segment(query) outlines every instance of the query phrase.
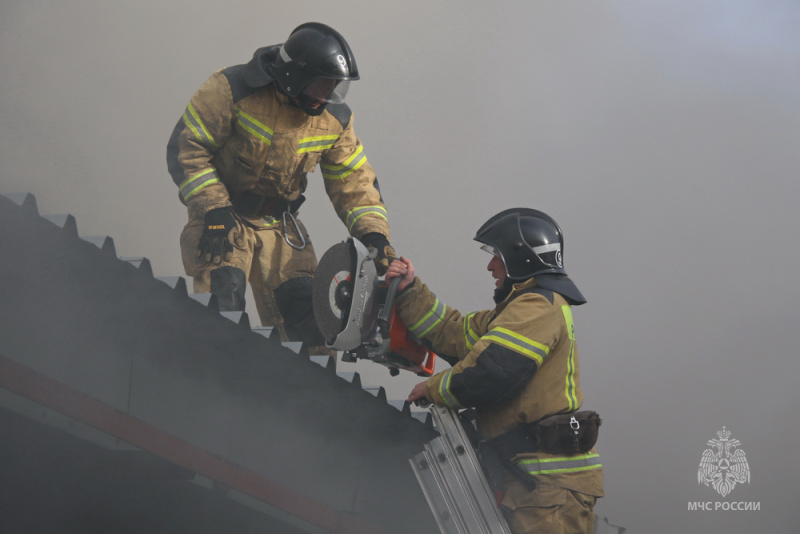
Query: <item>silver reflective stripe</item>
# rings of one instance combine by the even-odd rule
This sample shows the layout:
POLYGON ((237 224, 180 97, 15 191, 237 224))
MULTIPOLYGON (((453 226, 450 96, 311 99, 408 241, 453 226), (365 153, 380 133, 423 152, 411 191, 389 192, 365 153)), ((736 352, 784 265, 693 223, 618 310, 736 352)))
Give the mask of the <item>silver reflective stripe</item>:
POLYGON ((219 183, 219 179, 217 174, 213 168, 211 169, 207 169, 186 179, 179 187, 180 193, 184 201, 188 200, 202 189, 214 183, 219 183))
POLYGON ((366 161, 366 157, 363 151, 363 146, 359 146, 355 152, 344 163, 340 165, 321 164, 320 167, 322 170, 323 178, 331 180, 338 180, 343 179, 363 165, 366 161))
POLYGON ((452 368, 445 372, 440 383, 439 392, 440 395, 448 407, 456 409, 463 408, 461 404, 450 391, 450 387, 451 377, 453 369, 452 368))
POLYGON ((561 250, 560 243, 550 243, 552 244, 547 244, 535 247, 533 247, 533 251, 538 255, 540 255, 549 252, 556 252, 561 250))
POLYGON ((464 323, 464 327, 465 341, 467 350, 472 350, 479 337, 473 330, 470 326, 470 322, 471 318, 475 315, 475 313, 471 313, 466 316, 464 323))
POLYGON ((288 62, 292 61, 292 59, 285 50, 285 46, 283 45, 282 45, 279 50, 279 54, 281 58, 284 62, 288 62))
POLYGON ((254 118, 244 112, 240 109, 237 110, 238 123, 242 128, 263 141, 268 145, 271 145, 273 134, 273 130, 258 121, 254 118))
POLYGON ((347 226, 349 231, 352 231, 353 227, 358 220, 362 217, 369 214, 375 215, 387 221, 387 213, 384 207, 375 205, 377 206, 366 206, 355 208, 347 213, 347 226))
POLYGON ((522 460, 518 462, 519 466, 528 473, 532 475, 537 475, 559 473, 576 472, 599 468, 602 467, 598 454, 594 453, 569 457, 551 458, 545 458, 522 460))
POLYGON ((267 217, 263 217, 261 220, 264 227, 269 227, 273 226, 279 222, 280 221, 274 218, 275 217, 268 216, 267 217))
POLYGON ((195 138, 202 142, 204 144, 219 147, 212 135, 208 131, 194 108, 190 103, 187 107, 183 115, 184 123, 192 132, 195 138))
POLYGON ((325 150, 331 148, 338 138, 338 135, 319 136, 300 139, 297 152, 302 153, 325 150))
POLYGON ((499 327, 489 331, 483 338, 520 353, 536 361, 538 365, 542 365, 544 358, 548 355, 549 349, 545 346, 507 329, 499 327))
POLYGON ((426 315, 410 328, 410 332, 418 338, 422 337, 441 321, 446 311, 446 305, 436 298, 433 307, 426 315))

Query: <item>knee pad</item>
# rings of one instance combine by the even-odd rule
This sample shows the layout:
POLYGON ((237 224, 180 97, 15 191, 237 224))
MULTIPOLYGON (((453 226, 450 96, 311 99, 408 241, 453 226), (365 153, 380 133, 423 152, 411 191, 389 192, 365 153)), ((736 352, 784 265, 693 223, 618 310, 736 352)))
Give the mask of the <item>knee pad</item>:
POLYGON ((313 313, 312 295, 313 277, 300 277, 286 281, 274 290, 275 299, 280 312, 283 317, 285 330, 290 340, 303 342, 309 346, 324 345, 325 341, 316 323, 313 313))
POLYGON ((245 311, 246 274, 240 269, 232 266, 223 266, 210 272, 210 292, 216 296, 218 305, 220 311, 245 311))

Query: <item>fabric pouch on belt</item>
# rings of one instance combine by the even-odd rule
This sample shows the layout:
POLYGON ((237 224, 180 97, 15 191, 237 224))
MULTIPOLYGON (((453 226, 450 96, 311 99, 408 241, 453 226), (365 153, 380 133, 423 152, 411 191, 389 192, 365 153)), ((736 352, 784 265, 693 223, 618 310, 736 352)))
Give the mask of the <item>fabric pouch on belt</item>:
POLYGON ((542 450, 556 454, 571 454, 584 453, 590 451, 597 441, 599 428, 602 422, 598 414, 593 411, 580 411, 575 413, 554 415, 541 420, 537 423, 535 431, 542 450))

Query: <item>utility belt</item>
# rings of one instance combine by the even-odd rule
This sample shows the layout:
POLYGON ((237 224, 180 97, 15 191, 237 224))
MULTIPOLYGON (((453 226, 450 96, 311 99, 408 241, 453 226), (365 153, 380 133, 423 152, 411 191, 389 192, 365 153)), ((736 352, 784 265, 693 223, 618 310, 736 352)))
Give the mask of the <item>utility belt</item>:
POLYGON ((250 192, 243 192, 236 194, 231 194, 231 201, 236 212, 244 217, 251 218, 256 218, 271 217, 277 219, 281 218, 287 212, 291 215, 296 215, 298 210, 305 200, 304 194, 293 201, 289 201, 279 197, 271 197, 260 195, 250 192))
POLYGON ((305 196, 301 194, 297 199, 290 201, 277 197, 269 197, 249 192, 245 192, 230 195, 234 211, 241 216, 247 218, 262 218, 269 217, 282 222, 282 232, 284 239, 289 246, 296 250, 303 250, 307 244, 306 240, 295 217, 300 207, 306 201, 305 196), (291 238, 288 230, 291 225, 297 237, 291 238), (293 239, 300 241, 296 244, 293 239))
POLYGON ((495 491, 502 494, 505 490, 503 472, 507 471, 532 491, 535 487, 534 479, 515 463, 510 460, 519 454, 534 452, 546 452, 552 454, 570 455, 589 452, 597 441, 599 427, 603 422, 595 411, 583 411, 546 417, 536 422, 520 426, 506 433, 489 440, 482 440, 472 422, 474 411, 468 410, 461 413, 462 424, 476 449, 477 455, 489 482, 495 491))
POLYGON ((597 441, 599 427, 603 422, 595 411, 580 411, 575 413, 553 415, 536 422, 520 426, 506 433, 487 441, 487 444, 495 449, 500 457, 510 459, 521 453, 542 451, 548 453, 569 455, 589 452, 597 441))

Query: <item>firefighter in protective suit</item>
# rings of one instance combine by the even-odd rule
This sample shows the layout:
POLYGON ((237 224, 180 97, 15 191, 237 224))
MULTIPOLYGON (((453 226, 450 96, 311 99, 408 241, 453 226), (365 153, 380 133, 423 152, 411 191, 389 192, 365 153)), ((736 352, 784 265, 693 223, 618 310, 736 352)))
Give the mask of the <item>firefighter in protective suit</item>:
POLYGON ((314 321, 311 302, 312 280, 317 264, 316 256, 298 212, 307 184, 307 174, 320 167, 327 195, 350 234, 378 251, 376 261, 379 273, 384 271, 395 254, 390 244, 387 214, 374 172, 353 129, 353 113, 343 101, 350 81, 360 79, 351 47, 336 30, 317 22, 299 25, 283 44, 258 48, 250 62, 216 71, 194 94, 172 134, 167 147, 168 170, 179 189, 180 200, 187 206, 189 219, 180 238, 185 273, 194 278, 194 291, 215 294, 221 311, 245 310, 245 283, 250 282, 262 325, 276 327, 283 340, 297 340, 318 348, 325 343, 314 321))
POLYGON ((571 307, 587 302, 563 268, 563 234, 555 221, 540 211, 524 208, 504 210, 487 221, 474 236, 492 256, 487 268, 496 280, 495 309, 462 315, 444 304, 414 275, 412 263, 404 257, 391 263, 386 278, 401 277, 396 305, 402 319, 412 333, 453 365, 414 387, 408 398, 410 403, 421 399, 456 410, 474 406, 481 447, 494 452, 507 468, 499 476, 504 486, 502 506, 512 532, 546 534, 593 533, 595 500, 603 495, 603 472, 594 444, 599 420, 594 412, 578 412, 584 398, 579 381, 578 357, 571 307), (581 425, 594 436, 581 434, 581 446, 573 446, 570 423, 557 425, 551 422, 578 417, 571 426, 581 425))

